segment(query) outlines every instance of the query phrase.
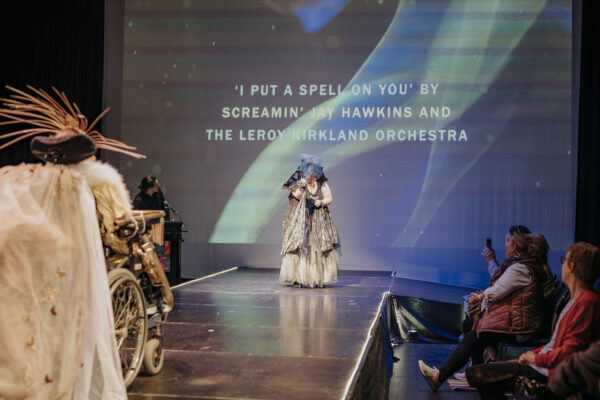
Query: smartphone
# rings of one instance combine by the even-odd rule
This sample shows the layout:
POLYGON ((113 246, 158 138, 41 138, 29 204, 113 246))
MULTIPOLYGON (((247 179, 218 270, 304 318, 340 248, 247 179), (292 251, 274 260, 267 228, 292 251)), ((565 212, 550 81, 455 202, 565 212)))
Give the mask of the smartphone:
POLYGON ((490 249, 492 249, 492 239, 489 237, 487 237, 486 240, 486 247, 490 249))

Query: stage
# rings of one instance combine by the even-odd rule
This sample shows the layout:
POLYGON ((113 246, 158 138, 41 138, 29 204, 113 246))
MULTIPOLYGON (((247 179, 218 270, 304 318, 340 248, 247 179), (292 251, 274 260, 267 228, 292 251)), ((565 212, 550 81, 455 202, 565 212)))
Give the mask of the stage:
MULTIPOLYGON (((469 288, 428 283, 395 277, 389 272, 341 271, 338 282, 322 289, 295 288, 278 283, 278 269, 236 268, 218 275, 187 282, 174 288, 175 306, 164 328, 165 363, 162 372, 155 376, 140 375, 129 388, 129 398, 134 399, 335 399, 387 398, 388 390, 391 398, 426 397, 430 394, 427 384, 418 375, 414 354, 445 354, 453 344, 423 344, 423 342, 439 342, 438 329, 429 325, 435 313, 449 315, 442 307, 448 302, 453 310, 450 317, 460 309, 463 295, 470 292, 469 288), (414 314, 415 300, 421 316, 414 314), (392 364, 393 353, 399 360, 392 364), (391 342, 398 345, 392 350, 391 342)), ((440 390, 449 389, 445 384, 440 390)))

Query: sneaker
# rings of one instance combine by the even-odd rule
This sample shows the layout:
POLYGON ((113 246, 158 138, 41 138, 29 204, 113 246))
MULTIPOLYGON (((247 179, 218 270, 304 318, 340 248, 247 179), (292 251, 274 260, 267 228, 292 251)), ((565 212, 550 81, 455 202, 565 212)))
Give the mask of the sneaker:
POLYGON ((439 370, 434 367, 432 368, 428 366, 421 360, 419 360, 418 363, 420 371, 424 378, 427 382, 433 391, 436 392, 441 385, 438 379, 439 375, 439 370))
POLYGON ((454 378, 458 380, 466 380, 466 373, 464 372, 458 372, 454 374, 454 378))
POLYGON ((146 311, 147 311, 147 315, 152 315, 158 312, 158 309, 156 305, 151 305, 153 306, 148 307, 146 311))

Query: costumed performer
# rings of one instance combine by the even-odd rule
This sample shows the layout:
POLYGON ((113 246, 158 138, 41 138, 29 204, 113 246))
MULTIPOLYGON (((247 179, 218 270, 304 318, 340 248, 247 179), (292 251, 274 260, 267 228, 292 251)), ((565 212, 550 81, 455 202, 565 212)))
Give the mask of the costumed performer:
POLYGON ((111 222, 131 214, 128 194, 118 172, 109 165, 94 161, 97 148, 116 151, 138 157, 144 157, 131 151, 136 149, 115 140, 105 138, 92 128, 108 110, 105 110, 90 126, 75 104, 70 104, 64 93, 53 88, 63 105, 45 92, 28 86, 33 95, 7 86, 13 93, 9 99, 2 99, 5 108, 0 109, 0 116, 9 119, 0 124, 5 125, 26 123, 34 127, 2 135, 0 139, 16 137, 0 147, 4 148, 26 137, 35 136, 31 144, 33 154, 44 159, 46 164, 23 164, 0 168, 0 218, 4 221, 0 228, 0 296, 2 303, 11 305, 0 310, 3 351, 0 355, 0 398, 57 399, 127 399, 115 337, 112 302, 109 290, 102 240, 118 245, 111 222), (105 228, 101 237, 98 227, 98 217, 105 228))
POLYGON ((328 207, 333 201, 332 193, 325 176, 318 156, 309 154, 301 154, 300 159, 300 164, 298 168, 282 187, 289 191, 288 200, 288 207, 283 221, 282 234, 282 248, 281 253, 283 257, 280 272, 280 281, 292 283, 296 286, 303 287, 323 287, 327 284, 336 282, 339 268, 339 242, 338 233, 328 207))

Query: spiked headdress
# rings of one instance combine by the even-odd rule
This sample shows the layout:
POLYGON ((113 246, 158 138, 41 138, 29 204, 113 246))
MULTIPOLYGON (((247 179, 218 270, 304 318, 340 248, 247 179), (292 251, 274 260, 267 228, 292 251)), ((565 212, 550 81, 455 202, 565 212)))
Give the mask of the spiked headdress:
MULTIPOLYGON (((0 146, 0 150, 28 137, 37 136, 32 142, 32 150, 36 156, 43 158, 37 153, 44 152, 46 161, 61 162, 56 156, 48 157, 48 152, 59 150, 63 159, 62 163, 69 163, 64 161, 65 156, 69 159, 69 153, 77 152, 94 154, 97 148, 119 152, 138 158, 145 158, 145 156, 135 152, 136 148, 114 139, 105 138, 99 131, 93 129, 96 124, 110 109, 106 108, 89 126, 87 119, 81 112, 75 103, 70 103, 65 94, 52 87, 60 102, 43 90, 27 85, 27 88, 33 93, 28 93, 9 86, 5 87, 13 92, 10 97, 0 99, 5 107, 0 109, 0 115, 8 120, 2 121, 0 125, 23 124, 33 125, 33 128, 22 129, 0 135, 0 139, 15 138, 0 146), (37 149, 33 148, 34 142, 37 142, 37 149), (48 135, 47 139, 37 135, 48 135), (80 150, 83 146, 86 150, 80 150)), ((69 162, 76 162, 81 160, 76 159, 69 162)))

